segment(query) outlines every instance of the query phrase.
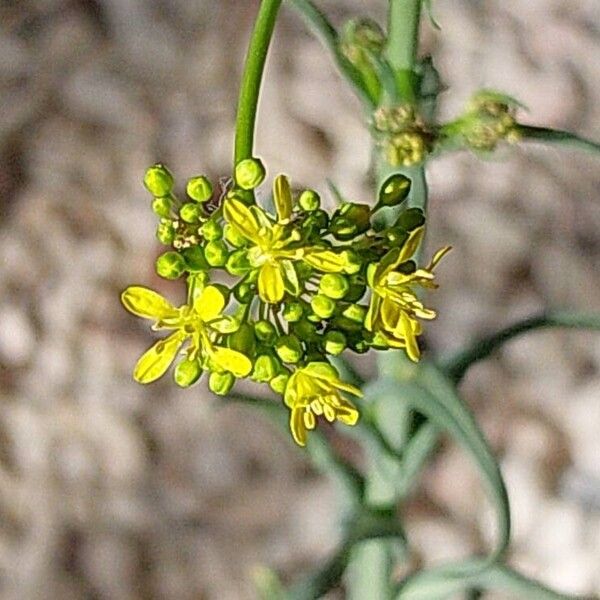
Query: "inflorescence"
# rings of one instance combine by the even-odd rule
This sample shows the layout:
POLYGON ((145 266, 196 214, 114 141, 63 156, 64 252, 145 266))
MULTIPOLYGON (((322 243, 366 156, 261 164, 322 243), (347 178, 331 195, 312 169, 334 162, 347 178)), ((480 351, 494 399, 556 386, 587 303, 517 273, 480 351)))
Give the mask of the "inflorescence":
POLYGON ((134 379, 145 384, 159 379, 175 361, 174 380, 181 387, 191 387, 207 371, 209 388, 216 394, 227 395, 238 378, 268 384, 284 401, 290 412, 290 429, 297 444, 305 445, 307 432, 315 428, 318 417, 354 425, 360 414, 347 395, 360 396, 360 390, 342 381, 328 358, 349 350, 359 354, 374 349, 402 348, 413 362, 421 357, 418 342, 423 320, 435 318, 435 311, 425 307, 419 297, 419 288, 436 288, 434 268, 449 248, 438 250, 428 266, 418 267, 415 257, 424 233, 425 219, 421 209, 404 209, 390 226, 378 228, 374 215, 384 206, 399 206, 409 193, 410 181, 398 174, 385 183, 377 206, 343 201, 331 214, 322 209, 319 194, 309 189, 295 194, 286 175, 278 175, 273 182, 271 210, 254 202, 254 192, 265 180, 265 170, 259 159, 248 159, 237 164, 234 181, 215 190, 205 175, 187 181, 185 202, 176 197, 173 176, 161 163, 149 168, 143 181, 153 197, 152 210, 160 218, 156 234, 159 241, 170 248, 156 259, 156 272, 165 279, 187 279, 187 302, 177 308, 158 293, 142 286, 129 286, 122 294, 122 303, 133 314, 154 321, 153 329, 170 332, 141 356, 134 370, 134 379))

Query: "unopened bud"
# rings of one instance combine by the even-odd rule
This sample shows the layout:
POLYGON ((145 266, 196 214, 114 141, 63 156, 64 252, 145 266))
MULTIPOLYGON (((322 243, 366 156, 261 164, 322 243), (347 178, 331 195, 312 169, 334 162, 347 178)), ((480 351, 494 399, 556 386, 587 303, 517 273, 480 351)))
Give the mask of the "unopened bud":
POLYGON ((184 222, 192 224, 200 222, 203 215, 203 212, 201 206, 194 202, 189 202, 182 205, 179 211, 179 215, 184 222))
POLYGON ((301 194, 298 200, 299 205, 304 211, 311 212, 317 210, 320 206, 320 197, 318 193, 312 190, 304 190, 301 194))
POLYGON ((236 250, 230 254, 227 260, 226 267, 227 272, 234 276, 241 276, 246 274, 251 268, 251 266, 248 260, 248 254, 246 250, 236 250))
POLYGON ((278 339, 275 346, 275 350, 282 361, 286 363, 296 363, 300 361, 303 355, 303 348, 298 338, 293 335, 286 335, 278 339))
POLYGON ((277 331, 274 325, 270 321, 264 320, 259 320, 254 325, 255 332, 257 339, 267 345, 271 345, 274 343, 277 336, 277 331))
POLYGON ((279 394, 283 394, 287 385, 289 378, 289 373, 285 372, 277 375, 269 381, 269 385, 273 391, 279 394))
POLYGON ((266 174, 265 167, 259 158, 249 158, 238 163, 235 168, 235 181, 239 187, 245 190, 251 190, 259 186, 264 181, 266 174))
POLYGON ((169 197, 165 196, 166 197, 158 197, 153 199, 152 205, 152 209, 155 214, 160 217, 167 218, 171 215, 172 201, 169 197))
POLYGON ((182 251, 182 254, 185 260, 187 266, 187 270, 191 272, 206 271, 209 266, 205 258, 203 250, 200 246, 193 246, 182 251))
POLYGON ((345 350, 347 343, 346 336, 342 332, 336 331, 330 331, 326 333, 325 338, 324 347, 326 352, 331 355, 336 356, 340 354, 345 350))
POLYGON ((363 233, 369 229, 371 211, 369 206, 365 204, 344 203, 336 212, 333 216, 329 228, 335 238, 345 242, 363 233))
POLYGON ((198 360, 184 360, 178 363, 174 371, 174 380, 177 385, 184 388, 189 387, 197 382, 200 378, 202 374, 202 368, 198 360))
POLYGON ((319 286, 319 292, 332 299, 342 299, 347 293, 350 286, 347 278, 342 275, 335 273, 330 273, 322 276, 319 286))
POLYGON ((225 243, 221 240, 215 240, 207 243, 204 250, 206 260, 210 266, 217 267, 222 267, 227 263, 228 257, 228 249, 225 243))
POLYGON ((240 247, 244 246, 247 242, 246 238, 241 235, 237 229, 230 224, 226 224, 224 228, 224 236, 227 241, 232 245, 236 247, 240 247))
POLYGON ((237 331, 227 337, 227 339, 229 348, 236 350, 250 357, 252 357, 255 351, 256 341, 253 326, 246 322, 241 324, 237 331))
POLYGON ((281 366, 278 360, 270 355, 264 354, 257 357, 254 366, 252 373, 250 377, 255 381, 260 382, 268 382, 279 373, 281 366))
POLYGON ((169 195, 173 187, 174 181, 173 177, 169 170, 163 165, 158 163, 147 169, 144 178, 144 185, 153 196, 158 197, 163 197, 169 195))
POLYGON ((380 189, 378 206, 382 206, 393 207, 398 205, 404 201, 409 195, 411 187, 411 179, 401 174, 397 173, 390 176, 383 184, 380 189))
POLYGON ((220 224, 214 219, 210 219, 201 226, 201 233, 204 238, 208 241, 214 241, 223 238, 223 230, 220 224))
POLYGON ((302 316, 303 312, 303 308, 302 303, 297 301, 293 301, 285 304, 282 315, 284 319, 288 322, 297 322, 302 316))
POLYGON ((197 202, 202 203, 207 201, 212 197, 213 191, 212 183, 204 176, 198 176, 188 180, 186 190, 188 196, 197 202))
POLYGON ((156 271, 158 275, 166 279, 174 280, 180 277, 185 270, 186 266, 184 258, 178 253, 173 251, 169 251, 159 256, 156 261, 156 271))
POLYGON ((322 294, 318 294, 312 298, 311 303, 311 307, 313 311, 318 317, 322 319, 326 319, 330 317, 334 313, 336 305, 334 301, 330 298, 322 294))
POLYGON ((228 394, 231 390, 235 382, 235 378, 233 374, 229 372, 220 373, 216 372, 212 372, 210 375, 208 385, 209 389, 215 394, 223 396, 228 394))

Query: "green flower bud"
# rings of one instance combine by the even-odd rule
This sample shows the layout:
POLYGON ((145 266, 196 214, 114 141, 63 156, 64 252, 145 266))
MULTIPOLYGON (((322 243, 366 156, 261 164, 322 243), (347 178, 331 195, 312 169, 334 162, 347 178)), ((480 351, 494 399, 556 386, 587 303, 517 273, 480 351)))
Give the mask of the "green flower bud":
POLYGON ((245 190, 251 190, 259 186, 265 178, 266 174, 265 167, 259 158, 249 158, 238 163, 235 168, 235 181, 239 187, 245 190))
POLYGON ((179 215, 184 222, 192 224, 200 222, 203 215, 203 211, 200 205, 193 202, 189 202, 182 205, 179 211, 179 215))
POLYGON ((303 210, 307 212, 311 212, 317 210, 320 206, 320 197, 318 193, 312 190, 304 190, 301 194, 298 200, 299 205, 303 210))
POLYGON ((313 211, 309 217, 311 219, 314 221, 315 225, 318 229, 327 229, 329 222, 329 217, 326 211, 320 209, 316 209, 318 210, 313 211))
POLYGON ((238 231, 237 229, 233 227, 229 224, 226 224, 224 228, 224 237, 229 243, 235 247, 241 247, 246 245, 247 241, 238 231))
POLYGON ((304 353, 303 350, 302 345, 298 338, 293 335, 287 335, 279 338, 276 343, 275 349, 280 359, 286 363, 296 363, 300 361, 304 353))
POLYGON ((281 365, 275 357, 267 354, 264 354, 257 357, 251 375, 251 379, 258 382, 264 383, 268 382, 279 373, 281 369, 281 365))
POLYGON ((311 276, 313 272, 313 268, 308 264, 304 262, 298 262, 294 264, 294 269, 295 267, 298 277, 302 280, 306 280, 311 276))
POLYGON ((303 306, 301 302, 293 301, 285 304, 282 315, 284 319, 288 322, 296 322, 302 317, 303 311, 303 306))
POLYGON ((362 283, 363 284, 357 283, 352 283, 349 290, 344 299, 349 302, 353 302, 353 303, 357 302, 362 299, 365 294, 366 290, 366 284, 362 283))
POLYGON ((151 206, 153 211, 157 216, 165 218, 169 217, 171 213, 172 201, 170 197, 164 196, 166 197, 158 197, 154 198, 151 206))
POLYGON ((238 330, 232 334, 228 336, 227 341, 229 348, 236 350, 250 357, 254 356, 256 344, 256 340, 253 326, 246 322, 241 324, 238 330))
POLYGON ((370 219, 371 211, 369 206, 365 204, 344 203, 334 214, 331 221, 329 229, 336 239, 343 241, 352 239, 368 230, 370 226, 370 219))
POLYGON ((252 268, 248 260, 248 254, 246 250, 237 250, 230 254, 227 260, 226 267, 227 272, 234 276, 243 276, 252 268))
POLYGON ((347 341, 346 337, 342 332, 336 331, 330 331, 326 333, 325 338, 324 347, 326 352, 331 355, 336 356, 340 354, 345 350, 347 345, 347 341))
POLYGON ((411 179, 399 173, 395 173, 388 178, 383 184, 380 189, 379 197, 378 208, 382 206, 393 207, 398 205, 404 201, 409 195, 411 187, 411 179))
POLYGON ((175 238, 175 231, 173 225, 171 221, 166 219, 161 221, 157 227, 156 234, 156 238, 163 244, 168 246, 171 245, 175 238))
POLYGON ((392 246, 400 247, 405 243, 408 238, 408 234, 406 230, 400 227, 392 227, 385 232, 386 237, 392 246))
POLYGON ((286 373, 281 373, 277 375, 272 379, 269 382, 270 387, 275 393, 282 394, 284 393, 289 379, 289 373, 285 372, 286 373))
POLYGON ((313 311, 319 318, 324 319, 331 317, 334 312, 336 307, 336 303, 330 298, 322 294, 318 294, 312 298, 311 303, 311 307, 313 311))
POLYGON ((231 390, 235 382, 235 378, 233 374, 229 372, 218 373, 213 371, 210 375, 208 385, 209 389, 215 394, 223 396, 228 394, 231 390))
POLYGON ((202 203, 207 201, 212 197, 213 191, 212 183, 204 176, 197 176, 188 180, 186 187, 186 192, 189 197, 197 202, 202 203))
POLYGON ((203 271, 207 270, 209 266, 205 258, 202 247, 198 246, 193 246, 182 251, 188 271, 193 272, 203 271))
POLYGON ((293 330, 295 334, 298 338, 309 341, 315 339, 317 335, 317 330, 315 325, 306 319, 303 319, 294 324, 293 330))
POLYGON ((214 241, 223 238, 223 230, 220 224, 214 219, 210 219, 204 223, 201 227, 201 233, 204 238, 209 241, 214 241))
POLYGON ((424 225, 426 220, 423 211, 418 208, 412 208, 402 211, 393 227, 399 227, 409 232, 424 225))
POLYGON ((180 277, 184 273, 186 266, 184 258, 178 253, 173 251, 169 251, 159 256, 156 261, 156 271, 158 275, 166 279, 174 280, 180 277))
POLYGON ((353 275, 359 273, 363 265, 362 260, 359 254, 351 250, 344 251, 346 256, 348 263, 344 270, 346 274, 353 275))
POLYGON ((147 169, 144 178, 144 185, 153 196, 158 197, 163 197, 168 195, 172 190, 174 182, 173 177, 169 170, 163 165, 158 163, 147 169))
POLYGON ((347 278, 342 275, 335 273, 329 273, 322 276, 319 286, 319 293, 333 299, 341 299, 348 293, 350 285, 347 278))
POLYGON ((177 385, 184 388, 189 387, 197 382, 201 377, 203 370, 198 360, 183 360, 175 366, 174 375, 174 380, 177 385))
POLYGON ((210 266, 217 267, 222 267, 227 263, 228 257, 228 249, 225 243, 221 240, 217 240, 215 241, 211 241, 206 244, 204 251, 206 260, 210 266))
POLYGON ((236 300, 242 304, 248 304, 256 295, 255 285, 251 283, 247 282, 242 282, 233 287, 233 293, 236 300))
POLYGON ((351 304, 343 311, 342 315, 346 318, 354 322, 361 324, 363 323, 367 313, 367 308, 364 306, 356 304, 351 304))
POLYGON ((255 334, 258 340, 268 346, 270 346, 274 343, 277 336, 277 331, 274 325, 270 321, 264 320, 259 320, 254 325, 255 334))

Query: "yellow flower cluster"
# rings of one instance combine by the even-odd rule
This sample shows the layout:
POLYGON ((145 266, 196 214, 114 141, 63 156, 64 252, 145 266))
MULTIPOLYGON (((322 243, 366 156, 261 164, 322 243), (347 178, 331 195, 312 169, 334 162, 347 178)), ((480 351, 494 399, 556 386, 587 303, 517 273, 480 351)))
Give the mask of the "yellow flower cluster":
POLYGON ((217 195, 207 177, 199 176, 187 181, 187 201, 178 200, 170 171, 157 164, 146 173, 145 184, 154 197, 152 208, 160 219, 156 237, 171 248, 157 259, 157 274, 168 279, 187 278, 188 302, 176 307, 155 291, 142 286, 129 286, 122 294, 122 303, 133 314, 153 321, 153 330, 169 332, 146 351, 135 365, 134 378, 145 385, 163 376, 175 361, 174 381, 183 388, 195 384, 206 371, 210 390, 226 396, 239 378, 267 384, 280 395, 290 411, 290 427, 294 440, 302 446, 318 420, 355 425, 360 413, 347 396, 361 396, 359 389, 342 381, 327 358, 348 350, 360 353, 373 349, 404 348, 411 360, 419 360, 418 337, 421 333, 421 321, 435 318, 435 312, 422 304, 418 289, 435 287, 433 270, 448 248, 438 251, 429 265, 420 269, 413 260, 424 235, 424 215, 416 209, 401 211, 396 222, 383 230, 373 228, 372 217, 381 206, 398 206, 407 195, 411 182, 404 177, 389 180, 376 207, 343 201, 331 214, 321 208, 319 195, 311 189, 295 194, 286 175, 276 176, 272 189, 273 214, 253 201, 253 191, 263 180, 266 172, 259 160, 249 159, 236 166, 234 186, 227 186, 217 195))

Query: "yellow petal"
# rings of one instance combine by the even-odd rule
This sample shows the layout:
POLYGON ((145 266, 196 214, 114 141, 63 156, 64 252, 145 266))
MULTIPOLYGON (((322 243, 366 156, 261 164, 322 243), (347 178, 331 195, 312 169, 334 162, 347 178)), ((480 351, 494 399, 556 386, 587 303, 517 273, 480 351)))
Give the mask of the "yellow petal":
POLYGON ((289 293, 297 297, 300 293, 300 287, 296 271, 294 266, 292 262, 288 260, 282 260, 281 263, 284 281, 284 286, 286 290, 289 293))
POLYGON ((409 259, 414 255, 422 241, 426 229, 422 226, 412 231, 409 236, 407 240, 402 247, 396 264, 399 264, 409 259))
POLYGON ((274 181, 273 188, 273 196, 279 223, 287 223, 292 215, 292 194, 288 178, 283 174, 277 176, 274 181))
POLYGON ((359 411, 349 402, 344 402, 342 406, 338 407, 336 411, 336 419, 345 424, 350 426, 354 426, 358 422, 359 416, 359 411))
POLYGON ((306 440, 307 432, 303 421, 304 408, 291 409, 290 420, 290 428, 293 438, 297 444, 303 447, 306 445, 306 440))
POLYGON ((441 260, 452 248, 451 246, 447 246, 438 250, 434 255, 432 259, 430 264, 426 270, 432 271, 441 260))
POLYGON ((209 321, 218 317, 221 313, 225 305, 225 298, 222 292, 217 287, 209 285, 203 289, 194 302, 194 310, 202 321, 209 321))
POLYGON ((141 356, 136 365, 134 371, 134 379, 140 383, 145 384, 153 382, 162 376, 166 372, 176 356, 186 336, 185 332, 177 331, 168 337, 156 343, 141 356))
POLYGON ((258 292, 260 297, 263 302, 274 304, 279 302, 283 299, 285 290, 284 283, 280 267, 277 263, 266 262, 260 269, 258 283, 258 292))
POLYGON ((244 377, 248 375, 252 369, 252 364, 249 358, 240 352, 228 348, 220 347, 214 347, 209 357, 214 361, 214 363, 224 370, 231 372, 235 377, 244 377))
POLYGON ((346 254, 342 253, 336 253, 333 251, 329 250, 307 249, 303 257, 304 261, 315 268, 323 272, 334 273, 342 272, 348 267, 349 263, 346 254))
POLYGON ((179 313, 177 308, 176 308, 162 296, 153 290, 140 286, 129 286, 121 295, 121 300, 125 308, 130 312, 140 317, 158 320, 177 317, 179 313))
POLYGON ((402 310, 401 317, 401 326, 406 342, 406 351, 409 358, 414 362, 418 362, 420 358, 420 352, 416 337, 413 330, 413 324, 409 316, 402 310))
POLYGON ((371 297, 369 308, 367 314, 365 318, 365 327, 368 331, 372 331, 375 322, 379 314, 381 303, 381 297, 377 293, 373 291, 371 297))
POLYGON ((223 204, 223 213, 226 220, 239 234, 256 244, 260 243, 260 226, 251 210, 241 201, 233 197, 228 197, 223 204))

